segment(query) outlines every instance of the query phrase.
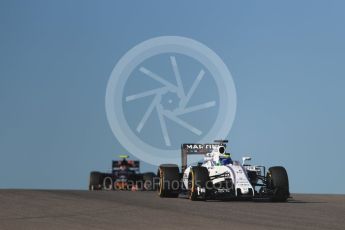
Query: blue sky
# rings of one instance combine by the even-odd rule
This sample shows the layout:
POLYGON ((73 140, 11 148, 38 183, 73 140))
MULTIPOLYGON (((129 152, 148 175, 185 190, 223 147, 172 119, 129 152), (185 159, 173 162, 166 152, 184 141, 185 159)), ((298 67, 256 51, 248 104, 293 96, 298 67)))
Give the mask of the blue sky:
MULTIPOLYGON (((0 188, 41 188, 86 189, 89 170, 108 170, 112 158, 126 151, 115 138, 108 124, 105 112, 105 92, 110 73, 119 59, 136 44, 153 37, 171 35, 188 37, 200 41, 218 54, 231 71, 237 92, 237 110, 232 129, 228 137, 231 141, 231 151, 234 158, 240 159, 247 152, 254 158, 253 163, 272 165, 284 165, 289 172, 291 192, 322 193, 345 193, 345 183, 343 167, 345 160, 345 121, 344 92, 345 80, 345 18, 343 1, 224 1, 202 3, 198 1, 174 1, 170 3, 159 1, 126 1, 122 3, 111 1, 10 1, 1 0, 0 5, 0 172, 0 188)), ((155 170, 154 166, 143 164, 143 170, 155 170)))

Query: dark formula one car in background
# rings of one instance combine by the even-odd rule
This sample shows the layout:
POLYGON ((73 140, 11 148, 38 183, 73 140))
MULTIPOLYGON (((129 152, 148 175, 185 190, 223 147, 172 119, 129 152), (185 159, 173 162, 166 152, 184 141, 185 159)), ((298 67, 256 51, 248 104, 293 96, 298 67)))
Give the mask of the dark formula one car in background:
POLYGON ((121 155, 122 160, 116 160, 112 161, 112 168, 111 172, 104 173, 96 171, 92 171, 90 174, 89 185, 89 190, 153 190, 158 186, 155 186, 155 181, 159 181, 158 180, 153 172, 140 173, 140 162, 133 160, 128 160, 129 156, 125 155, 121 155))

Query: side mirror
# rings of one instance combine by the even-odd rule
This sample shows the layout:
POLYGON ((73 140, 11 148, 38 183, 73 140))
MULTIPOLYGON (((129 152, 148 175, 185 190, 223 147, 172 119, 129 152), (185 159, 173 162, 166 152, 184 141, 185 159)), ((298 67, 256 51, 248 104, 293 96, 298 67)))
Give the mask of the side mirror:
POLYGON ((245 161, 250 161, 251 159, 251 157, 242 157, 242 165, 246 164, 245 163, 245 161))

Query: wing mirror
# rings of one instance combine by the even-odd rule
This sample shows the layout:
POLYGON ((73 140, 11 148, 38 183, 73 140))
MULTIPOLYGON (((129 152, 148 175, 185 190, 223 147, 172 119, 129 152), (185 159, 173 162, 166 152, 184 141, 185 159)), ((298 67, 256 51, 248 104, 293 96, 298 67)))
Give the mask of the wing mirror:
POLYGON ((242 157, 242 165, 244 165, 246 161, 250 161, 251 159, 251 157, 242 157))

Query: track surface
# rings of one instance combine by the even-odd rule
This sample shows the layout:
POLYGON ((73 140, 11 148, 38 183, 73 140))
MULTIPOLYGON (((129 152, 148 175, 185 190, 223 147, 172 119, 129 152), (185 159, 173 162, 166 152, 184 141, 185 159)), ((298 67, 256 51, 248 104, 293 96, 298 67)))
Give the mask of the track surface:
POLYGON ((222 202, 217 201, 193 202, 186 199, 160 199, 155 192, 134 192, 78 191, 34 190, 0 190, 0 230, 15 229, 76 229, 186 229, 296 229, 345 229, 345 195, 308 195, 294 194, 292 199, 287 203, 253 202, 234 201, 222 202))

